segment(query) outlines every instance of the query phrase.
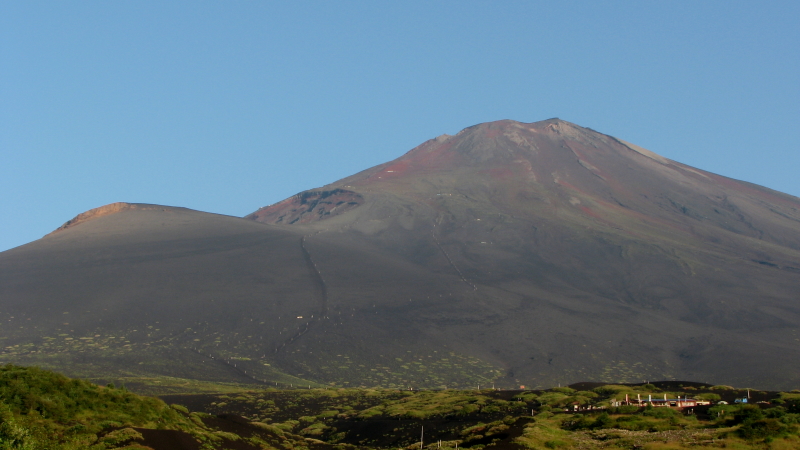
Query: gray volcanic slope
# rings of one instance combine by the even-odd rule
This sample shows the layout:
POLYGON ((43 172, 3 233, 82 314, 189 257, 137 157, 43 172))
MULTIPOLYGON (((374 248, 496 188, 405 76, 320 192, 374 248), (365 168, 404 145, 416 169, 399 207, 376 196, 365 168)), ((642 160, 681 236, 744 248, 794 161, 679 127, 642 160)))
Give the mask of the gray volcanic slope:
POLYGON ((800 382, 800 198, 685 166, 623 141, 556 119, 529 124, 507 121, 482 124, 426 142, 396 160, 261 209, 243 219, 155 205, 115 204, 82 214, 43 239, 0 254, 0 317, 4 361, 39 364, 83 376, 170 376, 202 380, 366 386, 466 387, 481 384, 543 386, 587 380, 618 382, 663 379, 684 379, 776 389, 796 388, 800 382))

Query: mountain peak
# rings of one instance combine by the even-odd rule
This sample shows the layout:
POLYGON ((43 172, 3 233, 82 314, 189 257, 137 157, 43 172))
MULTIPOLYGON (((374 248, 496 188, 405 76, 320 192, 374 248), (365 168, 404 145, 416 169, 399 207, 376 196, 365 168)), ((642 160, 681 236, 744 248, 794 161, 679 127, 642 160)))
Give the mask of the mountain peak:
MULTIPOLYGON (((428 173, 454 170, 460 167, 488 168, 499 165, 514 165, 525 159, 535 166, 553 160, 549 155, 566 152, 571 155, 575 153, 575 147, 567 142, 577 142, 590 151, 602 147, 616 146, 618 153, 624 146, 614 139, 597 132, 557 118, 538 122, 525 123, 507 119, 477 124, 463 129, 453 136, 445 135, 426 141, 395 160, 362 172, 355 176, 368 175, 371 180, 385 180, 408 176, 418 173, 428 173)), ((352 177, 341 181, 355 182, 352 177)))
MULTIPOLYGON (((587 220, 610 224, 624 220, 628 229, 667 223, 680 230, 692 230, 690 234, 717 239, 719 230, 800 247, 800 240, 787 231, 782 217, 798 220, 798 200, 764 188, 755 187, 672 161, 636 145, 557 118, 527 124, 510 119, 471 125, 453 136, 445 135, 426 141, 395 160, 371 168, 318 189, 310 190, 250 215, 250 219, 271 223, 310 223, 329 219, 357 209, 384 217, 374 202, 375 196, 402 198, 406 208, 419 209, 419 205, 429 205, 443 193, 459 193, 471 202, 469 208, 491 210, 515 216, 558 214, 563 221, 566 213, 582 227, 587 220), (763 208, 766 203, 772 205, 773 210, 763 208)), ((362 214, 355 214, 351 220, 363 220, 362 214)))
POLYGON ((800 199, 667 160, 619 139, 558 119, 529 123, 504 120, 480 124, 429 140, 400 157, 325 186, 303 192, 242 219, 165 206, 116 203, 82 213, 60 228, 81 227, 0 254, 4 361, 59 365, 101 377, 118 376, 95 372, 102 366, 120 373, 248 382, 263 380, 335 386, 471 386, 492 381, 504 386, 562 384, 589 376, 613 383, 648 379, 702 379, 718 384, 797 385, 800 361, 795 331, 800 325, 797 301, 800 279, 800 199), (57 343, 41 336, 59 336, 57 343))

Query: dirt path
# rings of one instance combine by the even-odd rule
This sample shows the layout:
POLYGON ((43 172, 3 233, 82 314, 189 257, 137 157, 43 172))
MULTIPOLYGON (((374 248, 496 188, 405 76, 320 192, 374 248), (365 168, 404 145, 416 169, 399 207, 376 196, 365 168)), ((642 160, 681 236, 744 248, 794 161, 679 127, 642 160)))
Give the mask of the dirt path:
POLYGON ((441 245, 436 235, 436 224, 434 223, 432 231, 432 236, 435 244, 445 257, 451 266, 456 272, 459 276, 462 281, 472 287, 474 291, 478 290, 477 286, 465 278, 462 272, 458 268, 448 254, 441 245))
POLYGON ((306 240, 307 236, 302 236, 300 243, 302 252, 313 281, 318 291, 318 295, 320 302, 320 309, 318 314, 312 315, 311 319, 301 326, 300 330, 278 346, 275 350, 275 353, 278 353, 288 345, 292 343, 307 333, 313 324, 325 318, 328 311, 328 295, 327 286, 323 278, 306 245, 306 240))
POLYGON ((241 377, 247 378, 259 384, 266 384, 267 380, 256 378, 252 373, 248 374, 244 368, 240 368, 235 362, 231 362, 231 360, 218 355, 214 356, 209 350, 205 349, 201 351, 196 348, 187 349, 203 357, 203 360, 209 359, 208 364, 220 364, 225 366, 230 371, 235 373, 241 377))

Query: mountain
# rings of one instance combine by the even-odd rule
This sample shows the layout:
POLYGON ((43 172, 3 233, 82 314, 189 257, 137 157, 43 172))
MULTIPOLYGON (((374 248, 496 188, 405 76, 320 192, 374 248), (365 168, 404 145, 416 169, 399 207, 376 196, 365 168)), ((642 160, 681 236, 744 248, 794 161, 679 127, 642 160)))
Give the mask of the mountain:
POLYGON ((0 254, 0 317, 5 360, 53 367, 76 376, 166 376, 217 381, 400 387, 462 387, 479 384, 536 387, 587 380, 609 382, 682 379, 775 389, 795 388, 800 380, 800 198, 683 165, 621 140, 557 119, 527 124, 511 121, 488 122, 428 141, 399 158, 318 189, 311 189, 241 219, 158 205, 116 204, 84 213, 45 238, 0 254))

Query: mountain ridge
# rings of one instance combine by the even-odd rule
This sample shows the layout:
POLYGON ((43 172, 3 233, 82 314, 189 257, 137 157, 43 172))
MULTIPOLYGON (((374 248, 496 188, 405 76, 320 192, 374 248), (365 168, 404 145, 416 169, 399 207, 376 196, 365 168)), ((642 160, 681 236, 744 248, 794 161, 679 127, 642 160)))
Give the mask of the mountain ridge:
POLYGON ((0 320, 24 327, 6 332, 3 358, 47 364, 73 375, 89 369, 207 379, 319 384, 343 386, 432 387, 484 384, 543 386, 591 379, 614 382, 648 379, 701 379, 720 384, 790 387, 800 382, 799 309, 796 305, 800 270, 800 198, 687 166, 610 136, 558 119, 529 123, 507 120, 482 124, 428 140, 398 158, 236 218, 170 207, 113 205, 69 222, 60 232, 0 255, 0 320), (78 347, 72 342, 94 335, 99 347, 78 347), (81 320, 60 321, 62 311, 81 320), (36 340, 44 333, 55 341, 36 340))

